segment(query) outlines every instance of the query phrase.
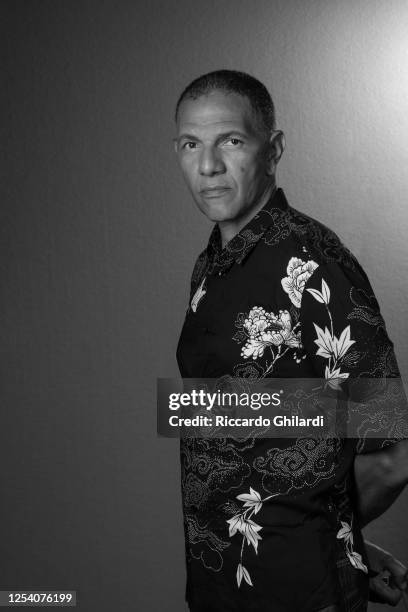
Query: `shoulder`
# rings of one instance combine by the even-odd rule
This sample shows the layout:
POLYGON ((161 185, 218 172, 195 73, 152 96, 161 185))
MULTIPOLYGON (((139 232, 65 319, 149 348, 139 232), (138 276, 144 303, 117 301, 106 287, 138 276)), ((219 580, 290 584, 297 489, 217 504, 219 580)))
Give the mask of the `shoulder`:
POLYGON ((361 268, 355 256, 343 242, 335 231, 316 219, 292 207, 288 207, 288 221, 293 239, 301 244, 315 261, 320 265, 336 263, 352 270, 361 268))
POLYGON ((352 268, 336 261, 319 265, 309 277, 303 288, 300 317, 302 325, 302 338, 305 345, 313 348, 316 343, 320 349, 316 354, 327 358, 332 357, 332 363, 337 364, 335 370, 340 363, 354 376, 387 377, 400 376, 392 342, 389 337, 384 319, 378 302, 368 278, 358 263, 352 268))
POLYGON ((268 252, 268 259, 273 258, 274 263, 279 269, 286 268, 287 277, 300 279, 303 285, 308 281, 312 282, 323 274, 337 284, 363 287, 371 294, 373 293, 367 276, 356 257, 343 242, 335 231, 316 219, 288 205, 284 211, 280 212, 274 223, 265 234, 263 241, 268 252))
POLYGON ((335 231, 316 219, 289 206, 288 215, 291 232, 294 241, 300 244, 302 249, 307 253, 308 259, 316 262, 318 271, 314 280, 324 274, 330 279, 333 285, 349 289, 353 287, 366 293, 369 301, 378 307, 370 281, 363 267, 356 257, 335 231))

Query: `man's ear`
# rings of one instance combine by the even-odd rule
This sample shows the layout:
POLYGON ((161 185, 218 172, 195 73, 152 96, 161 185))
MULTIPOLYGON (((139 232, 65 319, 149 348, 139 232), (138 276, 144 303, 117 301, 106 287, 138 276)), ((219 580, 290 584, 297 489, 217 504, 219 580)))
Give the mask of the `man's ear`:
POLYGON ((274 174, 278 163, 282 155, 285 148, 285 137, 283 132, 279 130, 274 130, 271 134, 268 145, 269 174, 274 174))
POLYGON ((173 142, 174 150, 177 155, 178 152, 178 143, 176 138, 173 138, 173 142))

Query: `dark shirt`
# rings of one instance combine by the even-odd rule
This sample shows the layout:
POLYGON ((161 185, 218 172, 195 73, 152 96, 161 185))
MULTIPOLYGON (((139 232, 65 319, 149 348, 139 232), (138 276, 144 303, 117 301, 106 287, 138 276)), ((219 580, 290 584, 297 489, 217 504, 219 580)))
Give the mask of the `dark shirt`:
MULTIPOLYGON (((336 603, 344 610, 350 609, 344 599, 344 567, 347 573, 348 589, 354 590, 358 604, 353 610, 364 610, 367 597, 367 561, 355 506, 352 473, 354 456, 389 444, 399 437, 396 421, 378 424, 382 440, 365 437, 363 426, 359 439, 330 438, 254 439, 186 439, 181 441, 182 491, 186 545, 187 579, 186 597, 192 610, 214 611, 309 612, 336 603)), ((369 280, 354 256, 327 227, 290 207, 281 189, 277 189, 265 207, 222 249, 219 227, 215 225, 206 248, 199 256, 192 275, 190 302, 178 345, 177 358, 182 378, 253 377, 300 378, 399 377, 393 348, 369 280)))

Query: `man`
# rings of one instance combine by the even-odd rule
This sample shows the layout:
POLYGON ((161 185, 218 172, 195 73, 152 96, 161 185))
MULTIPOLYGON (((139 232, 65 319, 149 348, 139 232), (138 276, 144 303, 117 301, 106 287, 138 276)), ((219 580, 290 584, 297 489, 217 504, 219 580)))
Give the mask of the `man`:
MULTIPOLYGON (((190 303, 176 353, 182 377, 218 378, 222 376, 296 378, 399 377, 394 353, 368 279, 354 257, 328 228, 290 207, 281 189, 276 187, 276 168, 284 148, 284 134, 275 127, 274 105, 264 85, 247 74, 224 70, 206 74, 192 82, 180 96, 176 111, 177 133, 175 148, 184 178, 199 209, 215 224, 207 247, 198 258, 192 276, 190 303)), ((376 547, 365 547, 360 528, 387 509, 408 481, 407 440, 397 441, 396 429, 383 431, 382 440, 368 438, 321 440, 302 438, 294 440, 186 440, 181 443, 182 476, 187 568, 187 600, 192 612, 231 611, 290 612, 367 610, 369 552, 381 560, 376 547)), ((399 588, 405 588, 406 569, 384 553, 377 570, 388 568, 392 574, 390 585, 372 583, 380 598, 394 604, 401 595, 399 588)))

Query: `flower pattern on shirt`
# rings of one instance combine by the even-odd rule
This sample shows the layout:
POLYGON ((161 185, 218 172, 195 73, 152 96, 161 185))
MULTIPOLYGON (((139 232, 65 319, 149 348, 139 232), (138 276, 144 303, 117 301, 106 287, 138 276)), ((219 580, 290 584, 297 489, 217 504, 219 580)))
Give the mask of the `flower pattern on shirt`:
MULTIPOLYGON (((246 342, 241 351, 241 356, 255 360, 263 357, 265 350, 269 347, 272 357, 272 363, 267 363, 262 378, 271 372, 276 361, 282 357, 288 350, 302 348, 300 322, 292 326, 291 316, 288 310, 280 310, 278 315, 254 305, 246 316, 239 315, 236 324, 242 332, 233 338, 239 342, 246 338, 246 342)), ((328 318, 329 327, 322 328, 313 322, 317 337, 314 341, 318 348, 315 354, 329 360, 324 373, 326 378, 336 384, 337 379, 347 379, 350 373, 341 370, 343 358, 355 342, 350 336, 350 324, 337 337, 334 332, 333 317, 330 308, 331 291, 326 281, 322 279, 321 290, 310 288, 306 289, 317 302, 325 307, 328 318)), ((239 588, 243 578, 249 585, 253 586, 248 570, 243 565, 244 543, 252 544, 256 554, 258 553, 258 541, 263 539, 258 532, 263 528, 250 518, 260 511, 263 503, 279 493, 274 494, 262 499, 259 493, 250 486, 250 493, 237 495, 237 499, 244 502, 244 510, 227 520, 230 538, 238 532, 242 535, 241 553, 236 575, 239 588)), ((287 267, 288 276, 282 279, 281 284, 295 308, 300 308, 304 289, 307 282, 318 267, 317 263, 312 260, 306 262, 292 256, 287 267)), ((337 535, 337 539, 344 539, 348 559, 354 568, 368 572, 360 554, 353 550, 353 535, 350 524, 341 521, 342 526, 337 535)))
MULTIPOLYGON (((253 306, 247 314, 239 313, 235 325, 240 330, 233 338, 240 343, 245 339, 245 344, 242 348, 241 355, 245 359, 251 358, 255 360, 264 356, 265 350, 269 348, 272 361, 267 364, 262 376, 264 377, 272 371, 275 363, 291 349, 302 349, 300 326, 299 321, 293 323, 291 314, 288 309, 280 310, 278 314, 266 311, 263 307, 253 306)), ((318 267, 317 263, 312 260, 305 262, 301 258, 292 257, 287 266, 287 276, 282 279, 281 283, 284 290, 288 295, 295 309, 300 309, 302 295, 306 282, 318 267)), ((295 318, 299 318, 298 312, 295 318)))
POLYGON ((300 333, 295 331, 299 325, 292 326, 291 314, 286 310, 281 310, 277 316, 272 312, 267 312, 261 307, 253 306, 243 324, 243 328, 248 337, 246 344, 242 349, 241 354, 244 358, 252 357, 254 360, 263 356, 264 351, 267 347, 271 347, 272 356, 275 360, 281 356, 280 352, 282 345, 292 348, 298 348, 301 346, 300 333), (272 347, 278 347, 278 354, 275 354, 272 347))
POLYGON ((316 268, 318 267, 318 264, 312 260, 306 262, 296 257, 292 257, 289 262, 287 268, 287 277, 283 278, 281 282, 283 290, 288 294, 291 301, 296 308, 300 308, 303 291, 306 284, 316 268))

